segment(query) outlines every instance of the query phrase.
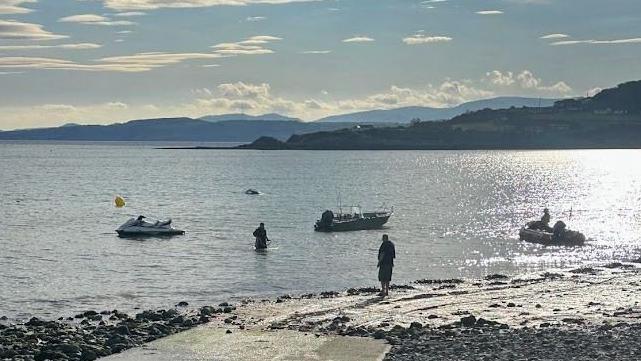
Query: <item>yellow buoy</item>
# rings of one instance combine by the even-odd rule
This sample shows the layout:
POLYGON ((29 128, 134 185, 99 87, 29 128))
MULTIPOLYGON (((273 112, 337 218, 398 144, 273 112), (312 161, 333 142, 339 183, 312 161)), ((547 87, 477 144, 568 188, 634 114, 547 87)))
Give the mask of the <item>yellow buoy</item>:
POLYGON ((121 208, 125 206, 125 200, 120 196, 116 196, 115 201, 115 205, 117 208, 121 208))

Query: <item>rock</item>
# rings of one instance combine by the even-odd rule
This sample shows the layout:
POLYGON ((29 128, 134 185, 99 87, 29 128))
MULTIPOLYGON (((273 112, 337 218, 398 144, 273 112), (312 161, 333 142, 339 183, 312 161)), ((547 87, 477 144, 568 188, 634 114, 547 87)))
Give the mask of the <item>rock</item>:
POLYGON ((226 330, 226 334, 232 334, 232 331, 230 330, 226 330))
POLYGON ((83 350, 80 357, 80 361, 93 361, 97 359, 99 357, 98 356, 94 351, 90 350, 83 350))
POLYGON ((121 335, 131 335, 131 333, 127 325, 123 324, 119 325, 114 329, 114 331, 115 333, 121 335))
POLYGON ((216 312, 217 314, 217 309, 211 306, 205 306, 200 308, 200 314, 204 316, 210 316, 215 314, 216 312))
POLYGON ((430 319, 434 319, 439 318, 439 316, 432 314, 431 314, 426 318, 430 319))
POLYGON ((179 315, 169 321, 170 324, 175 325, 180 325, 184 323, 185 322, 185 318, 181 315, 179 315))
POLYGON ((121 343, 117 343, 115 344, 109 346, 109 347, 112 353, 119 353, 129 348, 130 347, 126 344, 121 343))
POLYGON ((485 277, 485 280, 489 281, 494 280, 501 280, 508 279, 509 277, 504 275, 498 274, 493 274, 485 277))
POLYGON ((511 308, 516 307, 516 304, 512 302, 509 302, 507 305, 507 307, 511 308))
POLYGON ((229 307, 230 305, 230 304, 226 302, 223 302, 218 305, 220 307, 229 307))
POLYGON ((476 317, 472 315, 468 315, 470 316, 462 317, 460 320, 460 325, 464 327, 472 327, 475 325, 476 321, 476 317))
POLYGON ((34 359, 35 361, 56 360, 67 360, 68 358, 66 354, 56 351, 39 351, 34 355, 34 359))
POLYGON ((81 349, 78 345, 74 344, 61 344, 54 346, 57 350, 67 355, 68 356, 76 356, 81 353, 81 349))
POLYGON ((186 307, 190 304, 189 303, 185 301, 183 301, 179 302, 176 306, 177 307, 186 307))
POLYGON ((373 334, 372 336, 376 339, 384 339, 385 337, 386 336, 384 331, 380 330, 376 330, 373 334))
POLYGON ((417 322, 412 322, 409 327, 411 329, 419 329, 423 328, 423 325, 421 323, 417 322))
POLYGON ((86 311, 81 315, 84 317, 89 317, 94 316, 99 314, 95 311, 91 310, 87 311, 86 311))
POLYGON ((37 318, 38 317, 33 317, 26 323, 24 324, 27 326, 36 327, 45 325, 45 321, 43 321, 37 318))

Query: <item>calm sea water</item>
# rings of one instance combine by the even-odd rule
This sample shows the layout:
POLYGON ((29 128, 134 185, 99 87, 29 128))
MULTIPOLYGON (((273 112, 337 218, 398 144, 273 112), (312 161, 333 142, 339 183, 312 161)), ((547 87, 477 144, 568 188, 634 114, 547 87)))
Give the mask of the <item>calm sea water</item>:
POLYGON ((478 277, 490 273, 511 273, 601 261, 632 259, 641 253, 641 150, 561 151, 367 151, 346 152, 296 151, 219 151, 155 150, 151 145, 119 144, 0 144, 0 314, 20 319, 32 315, 56 317, 87 309, 167 307, 184 300, 197 305, 244 297, 318 291, 376 284, 376 255, 382 231, 325 234, 313 232, 313 224, 325 208, 335 206, 339 192, 343 202, 374 208, 384 203, 396 209, 386 231, 396 244, 398 257, 393 281, 401 283, 421 278, 478 277), (527 220, 537 217, 544 206, 550 208, 554 219, 560 218, 595 240, 584 247, 572 249, 540 246, 518 242, 518 228, 527 220), (188 230, 186 235, 169 239, 134 240, 117 238, 114 230, 131 216, 139 214, 174 220, 175 226, 188 230), (265 222, 274 247, 266 253, 255 253, 251 233, 260 221, 265 222), (112 201, 118 193, 127 199, 127 207, 116 210, 112 201), (257 197, 243 194, 248 187, 265 193, 257 197))

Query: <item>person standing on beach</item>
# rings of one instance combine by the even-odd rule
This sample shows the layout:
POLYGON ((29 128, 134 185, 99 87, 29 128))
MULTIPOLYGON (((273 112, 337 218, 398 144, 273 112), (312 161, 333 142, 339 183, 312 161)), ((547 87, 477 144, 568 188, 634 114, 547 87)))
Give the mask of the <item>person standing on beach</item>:
POLYGON ((395 248, 394 244, 390 241, 388 235, 384 234, 382 237, 382 242, 378 254, 378 266, 379 270, 378 277, 381 284, 381 296, 387 296, 389 292, 389 288, 391 280, 394 263, 395 255, 395 248))

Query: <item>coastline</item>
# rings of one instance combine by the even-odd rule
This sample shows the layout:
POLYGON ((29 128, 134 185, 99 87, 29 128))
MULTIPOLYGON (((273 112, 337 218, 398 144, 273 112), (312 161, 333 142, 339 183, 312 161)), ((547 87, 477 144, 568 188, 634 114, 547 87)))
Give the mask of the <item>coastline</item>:
MULTIPOLYGON (((212 340, 225 340, 226 334, 238 338, 237 347, 256 342, 255 337, 242 337, 251 334, 266 338, 266 345, 292 339, 292 332, 306 337, 286 348, 272 347, 277 352, 296 352, 297 344, 302 348, 318 344, 318 351, 327 344, 313 340, 321 337, 331 345, 346 336, 380 340, 391 346, 385 360, 446 359, 450 357, 473 359, 563 359, 571 349, 576 353, 576 359, 636 359, 635 350, 641 338, 641 307, 637 298, 641 290, 641 270, 639 263, 611 263, 596 267, 586 267, 570 270, 554 270, 511 277, 500 275, 491 275, 482 280, 420 280, 407 285, 395 286, 389 298, 379 298, 374 288, 351 289, 341 292, 327 292, 297 296, 286 295, 270 300, 247 299, 235 306, 224 303, 216 307, 208 306, 190 310, 187 304, 180 304, 174 309, 142 312, 132 317, 115 311, 103 312, 88 311, 72 320, 48 321, 33 319, 23 325, 0 325, 0 357, 18 360, 43 360, 49 358, 65 360, 89 360, 125 351, 113 360, 133 360, 149 350, 160 360, 167 345, 183 344, 188 349, 197 349, 199 345, 220 345, 212 340), (22 356, 10 352, 19 345, 33 353, 22 356), (270 338, 281 332, 287 332, 288 337, 270 338)), ((231 348, 216 350, 223 359, 234 360, 231 348)), ((199 359, 180 348, 184 360, 199 359)))

